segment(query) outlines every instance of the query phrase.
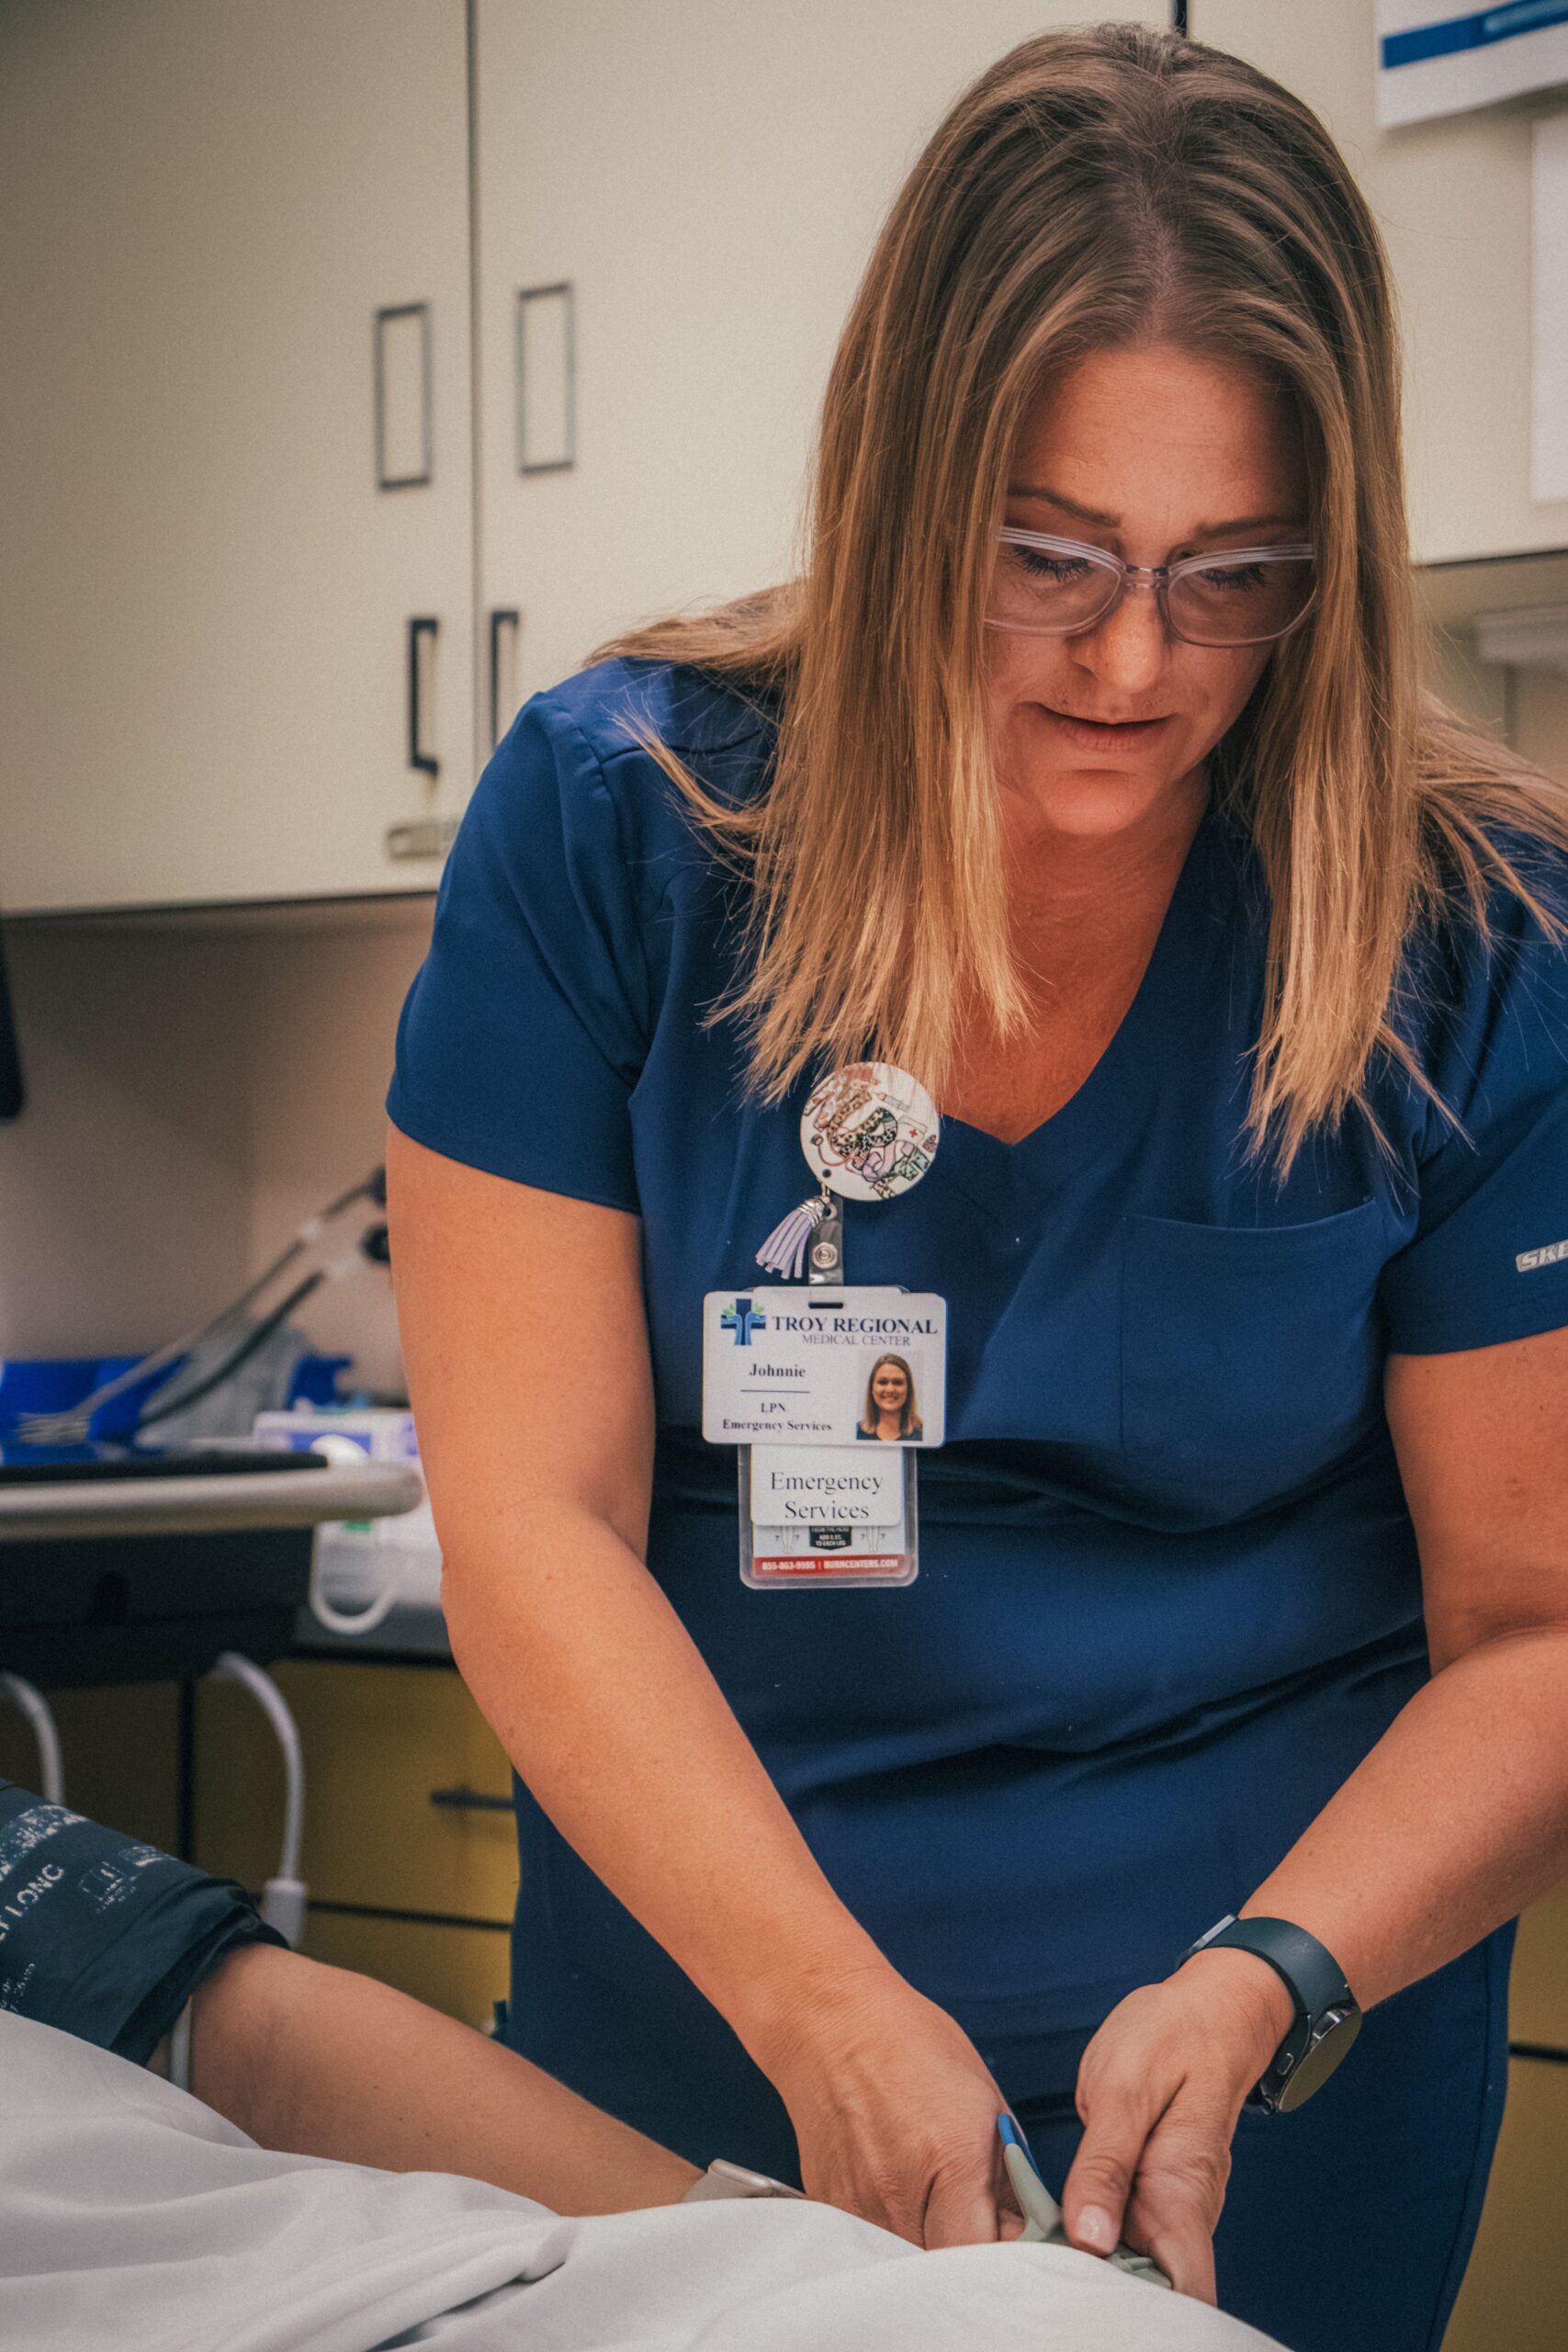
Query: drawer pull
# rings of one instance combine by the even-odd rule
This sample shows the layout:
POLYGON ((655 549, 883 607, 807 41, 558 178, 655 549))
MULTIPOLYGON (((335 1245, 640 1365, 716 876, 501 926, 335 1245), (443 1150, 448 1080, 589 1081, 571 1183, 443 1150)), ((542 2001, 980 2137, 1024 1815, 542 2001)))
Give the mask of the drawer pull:
POLYGON ((422 691, 423 673, 422 642, 428 639, 433 654, 439 639, 439 620, 434 616, 411 617, 407 623, 407 687, 408 766, 435 780, 441 773, 438 756, 423 749, 422 691))
POLYGON ((434 1789, 429 1793, 429 1802, 435 1807, 458 1811, 513 1812, 513 1801, 510 1796, 479 1792, 464 1784, 454 1787, 434 1789))
POLYGON ((517 701, 516 685, 517 650, 522 615, 517 608, 494 608, 490 613, 489 660, 489 751, 493 752, 499 744, 503 728, 515 714, 517 701), (508 659, 503 662, 503 636, 507 642, 508 659))

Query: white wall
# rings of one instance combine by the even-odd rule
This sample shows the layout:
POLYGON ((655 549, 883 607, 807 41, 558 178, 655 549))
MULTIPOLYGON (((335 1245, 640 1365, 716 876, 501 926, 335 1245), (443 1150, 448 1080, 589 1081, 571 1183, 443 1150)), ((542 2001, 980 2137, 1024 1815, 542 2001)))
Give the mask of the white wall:
POLYGON ((6 945, 30 1100, 22 1119, 0 1131, 0 1355, 114 1351, 139 1348, 189 1322, 236 1289, 247 1258, 245 1006, 222 943, 204 939, 32 932, 17 926, 6 945))
MULTIPOLYGON (((352 910, 237 928, 12 925, 6 942, 30 1099, 21 1120, 0 1130, 0 1357, 146 1349, 210 1314, 284 1245, 299 1222, 381 1159, 384 1099, 398 1007, 427 942, 431 902, 414 901, 357 922, 352 910)), ((389 1285, 384 1271, 365 1264, 310 1300, 298 1318, 320 1347, 354 1351, 370 1385, 396 1385, 400 1370, 389 1285)))
MULTIPOLYGON (((401 908, 393 926, 256 938, 248 943, 253 1023, 247 1061, 248 1179, 246 1250, 255 1272, 281 1248, 299 1223, 381 1160, 384 1148, 384 1110, 398 1011, 429 941, 430 903, 401 908)), ((402 1378, 389 1279, 384 1270, 366 1262, 309 1300, 298 1318, 321 1349, 355 1353, 358 1377, 372 1388, 397 1387, 402 1378)))

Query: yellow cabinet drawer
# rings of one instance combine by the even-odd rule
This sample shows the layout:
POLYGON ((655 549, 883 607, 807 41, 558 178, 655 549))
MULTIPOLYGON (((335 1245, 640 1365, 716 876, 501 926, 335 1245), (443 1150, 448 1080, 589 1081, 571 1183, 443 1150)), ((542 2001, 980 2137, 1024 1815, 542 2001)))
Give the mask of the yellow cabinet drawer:
POLYGON ((1562 2352, 1568 2335, 1568 2230, 1564 2230, 1563 2183, 1568 2177, 1568 2065, 1517 2058, 1511 2064, 1506 2110, 1474 2253, 1443 2344, 1446 2352, 1562 2352))
MULTIPOLYGON (((1568 2050, 1568 1883, 1531 1906, 1521 1917, 1510 1981, 1510 2040, 1568 2050)), ((1568 2315, 1564 2313, 1563 2341, 1568 2344, 1568 2315)))
MULTIPOLYGON (((502 1750, 454 1669, 352 1661, 293 1660, 279 1665, 275 1675, 300 1724, 306 1779, 303 1872, 312 1895, 323 1901, 508 1923, 517 1884, 514 1836, 510 1812, 439 1804, 432 1798, 454 1791, 509 1799, 510 1771, 502 1750)), ((256 1887, 276 1870, 282 1825, 283 1773, 275 1740, 253 1700, 236 1686, 204 1685, 199 1694, 197 1780, 197 1851, 202 1864, 256 1887)))
POLYGON ((501 1929, 314 1911, 309 1917, 303 1948, 309 1956, 379 1980, 467 2024, 487 2031, 492 2023, 494 2004, 508 1996, 509 1937, 501 1929))

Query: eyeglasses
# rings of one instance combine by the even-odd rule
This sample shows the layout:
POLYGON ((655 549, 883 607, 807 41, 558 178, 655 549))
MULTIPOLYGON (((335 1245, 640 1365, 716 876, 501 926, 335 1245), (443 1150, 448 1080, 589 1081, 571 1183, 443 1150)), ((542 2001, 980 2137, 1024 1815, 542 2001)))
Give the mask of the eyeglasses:
POLYGON ((986 625, 1031 636, 1072 636, 1092 628, 1118 605, 1128 584, 1152 590, 1169 635, 1193 645, 1232 648, 1271 641, 1290 632, 1306 616, 1315 588, 1315 548, 1306 542, 1205 553, 1157 567, 1133 566, 1104 548, 1006 526, 1001 531, 986 625))

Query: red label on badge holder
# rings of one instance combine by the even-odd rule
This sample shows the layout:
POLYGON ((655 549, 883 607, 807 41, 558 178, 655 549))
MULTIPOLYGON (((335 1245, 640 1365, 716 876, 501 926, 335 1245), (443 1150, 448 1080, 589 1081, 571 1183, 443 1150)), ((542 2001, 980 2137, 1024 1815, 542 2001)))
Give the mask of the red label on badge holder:
POLYGON ((797 1582, 814 1579, 879 1580, 892 1582, 908 1582, 913 1563, 907 1553, 863 1555, 841 1553, 805 1555, 751 1557, 750 1582, 797 1582))

